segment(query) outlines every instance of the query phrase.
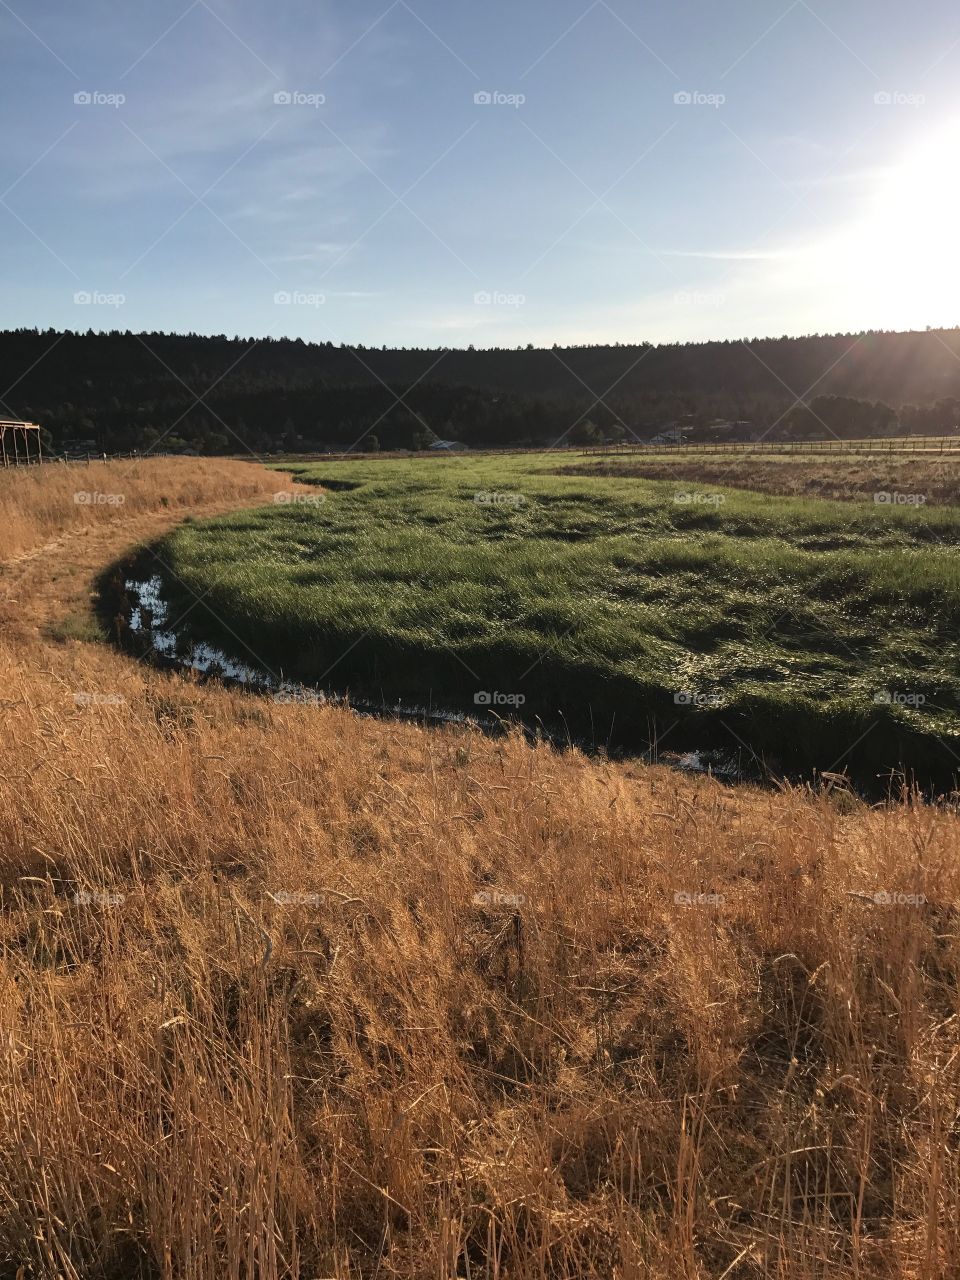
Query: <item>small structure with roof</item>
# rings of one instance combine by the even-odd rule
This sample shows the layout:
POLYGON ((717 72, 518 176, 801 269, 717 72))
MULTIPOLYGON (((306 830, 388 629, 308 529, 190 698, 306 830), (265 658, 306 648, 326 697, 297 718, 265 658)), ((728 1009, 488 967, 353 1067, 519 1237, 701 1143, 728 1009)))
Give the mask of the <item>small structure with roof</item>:
POLYGON ((3 466, 39 463, 42 459, 42 450, 40 428, 38 424, 23 421, 9 420, 0 420, 0 458, 3 466))

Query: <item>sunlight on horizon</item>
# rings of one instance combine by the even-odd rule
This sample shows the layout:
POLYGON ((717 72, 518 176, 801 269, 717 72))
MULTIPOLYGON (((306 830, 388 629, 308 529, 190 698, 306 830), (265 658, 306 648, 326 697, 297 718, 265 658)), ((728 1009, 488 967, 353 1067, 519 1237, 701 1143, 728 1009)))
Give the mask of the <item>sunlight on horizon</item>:
POLYGON ((858 314, 872 317, 871 328, 907 328, 950 327, 960 323, 960 256, 957 252, 957 226, 960 207, 960 173, 955 162, 960 149, 960 118, 954 118, 902 157, 879 182, 868 204, 867 211, 821 252, 817 274, 843 305, 845 299, 858 314))

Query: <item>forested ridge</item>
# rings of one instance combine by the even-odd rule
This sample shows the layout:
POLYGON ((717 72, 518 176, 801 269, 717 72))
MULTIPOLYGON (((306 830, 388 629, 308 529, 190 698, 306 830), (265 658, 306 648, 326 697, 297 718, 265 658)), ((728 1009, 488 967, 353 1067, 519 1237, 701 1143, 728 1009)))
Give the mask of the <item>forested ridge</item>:
POLYGON ((728 432, 798 437, 951 431, 960 417, 960 329, 902 333, 878 332, 683 344, 470 349, 376 348, 280 339, 150 333, 13 330, 0 333, 0 415, 40 421, 53 448, 83 439, 106 451, 158 448, 208 453, 356 447, 421 448, 436 435, 478 446, 535 445, 650 436, 679 421, 689 437, 707 436, 719 420, 740 424, 728 432))

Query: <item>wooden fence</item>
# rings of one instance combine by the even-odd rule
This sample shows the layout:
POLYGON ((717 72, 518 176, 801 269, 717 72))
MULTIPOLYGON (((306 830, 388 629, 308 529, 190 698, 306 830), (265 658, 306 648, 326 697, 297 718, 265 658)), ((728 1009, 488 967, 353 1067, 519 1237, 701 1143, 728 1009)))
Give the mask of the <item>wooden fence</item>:
POLYGON ((661 454, 814 454, 827 455, 868 453, 873 454, 887 454, 903 452, 917 452, 943 454, 960 453, 960 435, 954 436, 911 436, 849 440, 721 442, 689 442, 666 444, 613 444, 583 448, 582 453, 593 455, 638 455, 654 453, 661 454))

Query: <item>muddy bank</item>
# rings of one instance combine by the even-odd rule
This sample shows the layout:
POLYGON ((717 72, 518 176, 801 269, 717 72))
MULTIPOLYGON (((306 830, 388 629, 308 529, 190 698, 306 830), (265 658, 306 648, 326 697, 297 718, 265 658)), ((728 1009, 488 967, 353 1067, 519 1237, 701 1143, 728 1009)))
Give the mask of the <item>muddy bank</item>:
POLYGON ((112 565, 97 583, 98 613, 114 644, 140 661, 145 661, 162 670, 187 672, 201 682, 212 680, 282 703, 342 706, 360 715, 404 720, 424 725, 461 727, 500 737, 516 726, 531 740, 545 740, 558 749, 576 748, 587 754, 660 763, 687 772, 710 774, 728 782, 771 783, 774 773, 743 749, 730 750, 702 743, 667 749, 654 738, 628 748, 609 734, 606 740, 572 732, 566 724, 527 719, 510 706, 476 701, 472 711, 446 703, 429 704, 387 696, 385 692, 337 685, 332 682, 313 683, 286 676, 282 668, 265 662, 238 638, 233 652, 204 638, 186 611, 172 609, 165 594, 163 565, 149 547, 112 565))

